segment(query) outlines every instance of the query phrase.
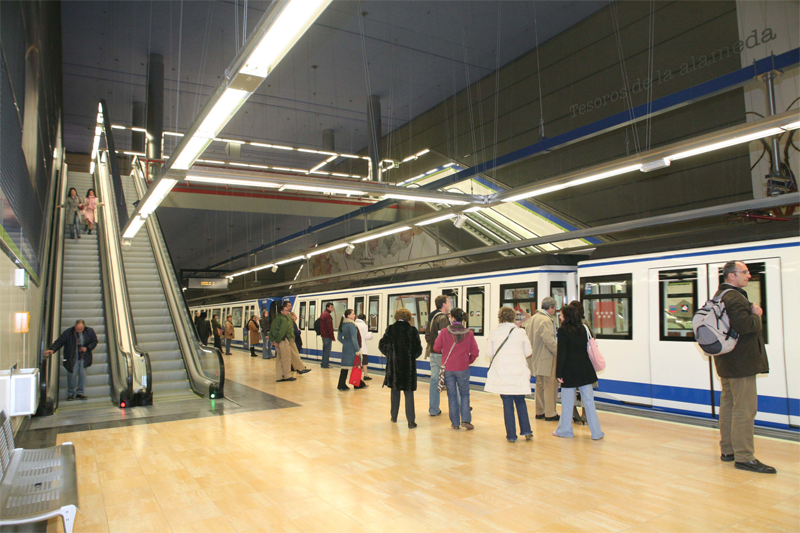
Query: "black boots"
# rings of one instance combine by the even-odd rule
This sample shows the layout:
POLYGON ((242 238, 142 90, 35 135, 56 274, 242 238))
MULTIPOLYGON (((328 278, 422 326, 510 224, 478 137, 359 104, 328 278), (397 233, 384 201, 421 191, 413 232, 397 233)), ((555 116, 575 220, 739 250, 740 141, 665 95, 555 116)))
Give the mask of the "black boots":
POLYGON ((345 391, 350 390, 346 383, 348 371, 347 367, 340 370, 339 382, 337 387, 339 391, 345 391))

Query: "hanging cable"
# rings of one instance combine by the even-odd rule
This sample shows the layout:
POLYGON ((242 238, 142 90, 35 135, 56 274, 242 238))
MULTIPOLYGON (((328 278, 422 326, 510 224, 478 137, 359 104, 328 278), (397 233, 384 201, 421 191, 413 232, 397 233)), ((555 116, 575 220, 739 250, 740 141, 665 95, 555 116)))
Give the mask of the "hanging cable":
MULTIPOLYGON (((500 84, 500 71, 501 17, 501 8, 502 4, 497 2, 497 31, 496 54, 495 83, 495 103, 494 126, 493 161, 492 169, 495 180, 497 179, 497 170, 496 166, 498 147, 499 108, 500 84)), ((538 36, 537 38, 537 69, 538 67, 538 36)), ((540 113, 541 111, 541 83, 540 85, 540 113)), ((543 131, 543 121, 541 125, 543 131)))
MULTIPOLYGON (((537 76, 539 96, 540 120, 539 127, 540 125, 540 137, 541 139, 545 138, 544 129, 545 125, 543 117, 543 101, 542 86, 540 64, 538 30, 538 23, 536 11, 536 0, 534 0, 533 4, 535 39, 535 45, 537 64, 537 76)), ((499 36, 498 41, 499 43, 499 36)))
POLYGON ((477 143, 475 133, 474 115, 470 84, 470 78, 468 58, 463 11, 461 12, 461 31, 463 56, 466 87, 467 103, 469 111, 468 115, 470 120, 470 125, 472 146, 473 164, 477 159, 477 143))
POLYGON ((239 42, 238 9, 238 0, 234 0, 234 17, 235 39, 235 46, 237 55, 240 48, 239 42))
MULTIPOLYGON (((361 11, 361 2, 357 2, 356 5, 362 54, 366 83, 368 107, 368 132, 375 148, 378 149, 379 136, 380 132, 376 132, 372 124, 369 120, 369 115, 374 116, 375 110, 372 104, 372 93, 365 37, 365 25, 364 20, 366 13, 361 11)), ((378 175, 378 169, 376 166, 373 170, 373 180, 377 181, 378 175)), ((380 161, 378 161, 378 166, 380 165, 380 161)), ((409 128, 411 127, 409 120, 409 128)))
POLYGON ((654 32, 655 18, 655 0, 650 0, 649 39, 648 62, 648 79, 650 80, 647 91, 647 107, 645 150, 650 150, 652 135, 652 122, 653 84, 654 60, 655 36, 654 32))
POLYGON ((179 131, 179 117, 180 95, 181 71, 182 36, 183 8, 183 0, 181 0, 180 3, 179 32, 178 55, 177 85, 176 104, 175 127, 175 131, 179 131))
POLYGON ((633 104, 631 92, 629 88, 627 68, 626 67, 619 23, 618 4, 616 0, 611 0, 609 4, 615 36, 616 45, 620 63, 622 82, 626 92, 626 101, 628 105, 628 112, 631 123, 631 127, 633 131, 634 143, 634 147, 637 154, 641 151, 639 143, 638 130, 633 112, 633 104))
POLYGON ((243 9, 244 13, 243 13, 242 36, 242 47, 245 43, 247 38, 246 36, 247 32, 247 27, 248 5, 248 0, 244 0, 243 9))

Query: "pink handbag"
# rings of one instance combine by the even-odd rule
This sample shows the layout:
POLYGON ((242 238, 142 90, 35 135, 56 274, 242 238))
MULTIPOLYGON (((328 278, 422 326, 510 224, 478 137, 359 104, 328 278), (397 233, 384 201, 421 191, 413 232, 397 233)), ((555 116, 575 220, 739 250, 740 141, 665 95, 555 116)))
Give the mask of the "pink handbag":
POLYGON ((595 339, 591 335, 587 327, 584 325, 587 335, 588 340, 587 343, 587 350, 590 360, 595 371, 599 372, 605 369, 606 363, 604 358, 600 351, 595 339))

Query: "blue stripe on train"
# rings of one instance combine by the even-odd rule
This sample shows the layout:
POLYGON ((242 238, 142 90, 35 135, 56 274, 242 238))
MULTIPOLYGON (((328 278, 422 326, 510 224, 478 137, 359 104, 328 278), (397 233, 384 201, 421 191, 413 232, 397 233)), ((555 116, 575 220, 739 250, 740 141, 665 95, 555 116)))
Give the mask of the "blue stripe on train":
MULTIPOLYGON (((604 393, 615 394, 691 404, 705 405, 709 404, 709 391, 700 389, 603 379, 599 379, 599 391, 604 393)), ((758 395, 758 402, 759 412, 786 416, 790 414, 797 417, 800 412, 800 399, 758 395)), ((678 414, 707 418, 711 418, 710 414, 695 411, 661 407, 657 406, 651 407, 647 406, 643 408, 678 414)), ((482 367, 470 367, 471 377, 476 378, 486 378, 488 368, 482 367)), ((756 425, 786 429, 798 429, 791 428, 786 424, 756 421, 756 425)), ((310 355, 321 357, 323 350, 303 348, 302 355, 310 355)), ((369 364, 385 364, 386 357, 370 355, 369 364)), ((428 360, 419 360, 417 364, 418 369, 430 372, 430 364, 428 360)), ((332 363, 339 360, 341 352, 331 351, 332 363)), ((596 399, 608 403, 621 404, 625 402, 604 398, 596 399)), ((715 390, 715 405, 719 405, 720 393, 715 390)), ((472 380, 474 385, 482 385, 485 383, 472 380)), ((535 377, 530 381, 535 384, 535 377)))

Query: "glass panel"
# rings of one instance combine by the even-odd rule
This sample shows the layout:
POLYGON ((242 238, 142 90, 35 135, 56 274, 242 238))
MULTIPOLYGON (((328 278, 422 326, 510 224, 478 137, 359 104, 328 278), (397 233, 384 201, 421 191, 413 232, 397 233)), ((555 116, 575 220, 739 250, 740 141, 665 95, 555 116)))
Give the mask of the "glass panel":
POLYGON ((476 336, 484 335, 484 312, 485 290, 483 287, 471 287, 467 289, 467 327, 472 330, 476 336))
POLYGON ((555 281, 550 283, 550 295, 555 299, 556 303, 556 310, 560 311, 562 307, 568 303, 567 300, 566 281, 555 281))
POLYGON ((379 296, 369 296, 369 307, 368 320, 369 330, 372 332, 378 332, 379 316, 379 296))
MULTIPOLYGON (((769 344, 768 329, 768 320, 766 290, 767 277, 765 263, 746 263, 751 276, 748 284, 744 289, 748 296, 748 300, 753 304, 757 305, 762 308, 763 312, 761 317, 762 327, 765 343, 769 344)), ((720 284, 724 281, 721 274, 722 270, 720 267, 720 284)))
POLYGON ((451 309, 459 307, 458 289, 444 289, 441 294, 447 296, 450 304, 451 309))
POLYGON ((326 300, 323 305, 323 310, 327 307, 328 303, 332 303, 334 306, 332 313, 331 313, 333 321, 332 320, 333 326, 335 331, 337 331, 345 311, 348 307, 348 299, 339 299, 337 300, 326 300))
POLYGON ((615 294, 628 293, 629 289, 629 280, 609 280, 593 281, 589 279, 584 280, 584 296, 607 294, 615 294))
POLYGON ((388 325, 395 323, 394 316, 395 312, 401 308, 406 308, 412 313, 411 325, 416 326, 420 333, 425 333, 427 325, 428 315, 430 307, 430 292, 425 293, 393 295, 390 295, 388 301, 388 325))
POLYGON ((310 301, 309 304, 308 318, 309 316, 307 327, 308 330, 313 330, 314 323, 318 317, 316 311, 316 301, 310 301))
POLYGON ((219 321, 220 317, 221 311, 220 307, 212 310, 212 313, 209 319, 212 319, 214 315, 216 315, 219 321))
POLYGON ((665 341, 694 341, 694 337, 692 325, 692 318, 696 310, 697 300, 697 269, 690 269, 659 272, 660 340, 665 341))
POLYGON ((306 317, 306 302, 301 302, 299 308, 298 326, 301 330, 305 329, 306 317))
POLYGON ((510 285, 501 285, 500 292, 502 298, 500 303, 501 307, 506 306, 515 309, 516 313, 516 318, 515 322, 517 326, 521 326, 530 319, 537 309, 537 302, 538 282, 530 283, 510 285))
POLYGON ((363 314, 364 314, 364 297, 356 297, 354 300, 354 311, 357 316, 363 314))
POLYGON ((232 310, 232 315, 233 319, 232 319, 234 327, 242 327, 242 307, 234 307, 232 310))
POLYGON ((592 299, 584 300, 584 305, 587 315, 592 322, 592 326, 597 336, 603 335, 610 337, 629 337, 631 333, 630 324, 630 298, 604 298, 602 299, 592 299))

